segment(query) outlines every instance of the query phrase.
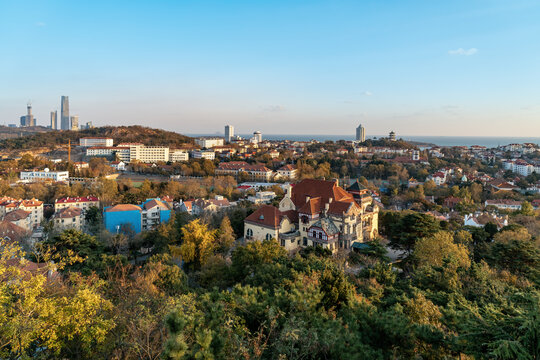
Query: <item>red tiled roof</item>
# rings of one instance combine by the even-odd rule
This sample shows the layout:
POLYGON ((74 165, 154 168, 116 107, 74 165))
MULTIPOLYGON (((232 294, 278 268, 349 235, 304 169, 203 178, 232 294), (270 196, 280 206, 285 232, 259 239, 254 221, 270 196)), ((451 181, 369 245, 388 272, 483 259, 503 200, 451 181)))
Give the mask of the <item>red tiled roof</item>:
POLYGON ((166 209, 169 207, 166 205, 161 201, 156 199, 152 199, 144 204, 144 208, 147 210, 157 206, 162 207, 166 209))
POLYGON ((9 238, 13 242, 18 242, 28 234, 27 230, 11 222, 7 221, 0 221, 0 237, 4 238, 9 238))
POLYGON ((292 171, 296 169, 296 166, 290 164, 286 164, 288 165, 285 165, 279 169, 277 170, 286 171, 292 171))
POLYGON ((17 209, 8 213, 4 216, 4 220, 7 221, 18 221, 27 218, 30 214, 30 212, 25 211, 21 209, 17 209))
POLYGON ((329 206, 328 213, 332 214, 341 215, 348 212, 351 207, 358 207, 359 205, 355 202, 351 202, 333 201, 333 202, 329 204, 329 206))
POLYGON ((55 203, 69 203, 88 202, 96 202, 100 200, 97 197, 93 196, 88 196, 86 197, 69 197, 61 198, 56 200, 55 203))
POLYGON ((324 205, 321 198, 317 197, 318 198, 312 198, 303 205, 298 211, 300 213, 313 215, 314 214, 319 214, 322 210, 324 206, 324 205))
POLYGON ((333 181, 329 181, 309 179, 305 179, 295 185, 292 189, 291 199, 296 206, 298 208, 302 207, 306 202, 307 197, 313 198, 320 197, 322 198, 323 203, 328 203, 331 197, 334 201, 354 201, 353 195, 347 192, 333 181))
POLYGON ((79 208, 73 207, 69 207, 60 210, 55 214, 55 218, 71 218, 79 216, 82 214, 82 210, 79 208))
POLYGON ((246 221, 274 228, 278 228, 281 220, 281 214, 278 208, 268 205, 264 205, 259 207, 255 212, 248 216, 245 220, 246 221))

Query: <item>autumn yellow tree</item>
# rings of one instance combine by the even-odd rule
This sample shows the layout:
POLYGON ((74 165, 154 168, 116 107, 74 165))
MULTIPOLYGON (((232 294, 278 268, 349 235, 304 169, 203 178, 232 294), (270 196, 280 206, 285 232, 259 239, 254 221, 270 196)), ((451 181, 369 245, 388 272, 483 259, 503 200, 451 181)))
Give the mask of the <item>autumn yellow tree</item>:
POLYGON ((198 269, 205 264, 208 259, 214 252, 217 246, 216 231, 209 229, 207 225, 203 223, 198 219, 192 221, 183 227, 182 226, 183 242, 180 247, 180 251, 184 262, 193 267, 198 269))
POLYGON ((469 251, 465 245, 455 243, 451 233, 443 231, 439 231, 431 236, 418 240, 415 246, 413 256, 418 266, 441 266, 445 259, 454 258, 459 266, 466 268, 470 267, 471 262, 469 256, 469 251))

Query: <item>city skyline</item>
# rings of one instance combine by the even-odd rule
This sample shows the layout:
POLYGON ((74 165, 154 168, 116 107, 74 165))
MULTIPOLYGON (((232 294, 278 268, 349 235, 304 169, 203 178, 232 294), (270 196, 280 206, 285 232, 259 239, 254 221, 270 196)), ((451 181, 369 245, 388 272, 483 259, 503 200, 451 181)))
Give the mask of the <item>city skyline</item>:
POLYGON ((97 125, 138 125, 158 127, 183 133, 207 133, 221 130, 226 123, 234 124, 237 133, 248 133, 256 128, 264 133, 341 135, 351 133, 360 121, 370 134, 385 134, 391 128, 401 135, 527 136, 540 133, 540 72, 537 66, 540 49, 538 45, 540 6, 532 1, 453 2, 449 4, 422 2, 413 3, 335 2, 319 1, 308 3, 273 2, 269 4, 200 2, 179 4, 163 1, 156 5, 95 2, 92 6, 61 1, 48 2, 26 1, 5 4, 0 15, 0 36, 6 53, 20 53, 31 47, 33 57, 5 57, 0 60, 0 78, 10 85, 0 89, 0 124, 17 123, 26 102, 31 98, 38 125, 46 126, 51 112, 58 109, 58 97, 65 93, 76 100, 76 107, 70 110, 97 125), (57 54, 70 52, 70 58, 59 62, 57 54))

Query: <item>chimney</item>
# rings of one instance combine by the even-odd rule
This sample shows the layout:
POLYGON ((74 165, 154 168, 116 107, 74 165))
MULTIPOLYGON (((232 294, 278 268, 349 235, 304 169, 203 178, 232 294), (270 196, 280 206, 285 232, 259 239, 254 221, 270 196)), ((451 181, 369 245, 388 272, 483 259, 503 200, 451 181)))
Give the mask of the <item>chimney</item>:
POLYGON ((310 201, 311 197, 310 196, 306 196, 306 203, 310 201))

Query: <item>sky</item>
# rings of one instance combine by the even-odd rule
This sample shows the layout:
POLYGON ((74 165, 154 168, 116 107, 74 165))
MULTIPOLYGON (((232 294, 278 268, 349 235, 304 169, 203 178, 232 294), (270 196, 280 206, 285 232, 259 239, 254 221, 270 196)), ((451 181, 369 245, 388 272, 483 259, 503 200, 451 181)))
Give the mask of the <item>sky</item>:
POLYGON ((79 115, 79 123, 90 121, 95 125, 143 125, 186 133, 221 133, 225 124, 234 124, 237 133, 250 133, 256 130, 269 134, 353 134, 359 123, 366 127, 366 135, 385 134, 394 129, 398 135, 497 136, 540 136, 540 2, 535 0, 488 0, 416 1, 402 0, 304 1, 286 0, 214 1, 198 0, 110 1, 0 0, 0 124, 18 123, 30 100, 39 125, 48 125, 50 110, 60 110, 60 96, 69 95, 71 113, 79 115))

